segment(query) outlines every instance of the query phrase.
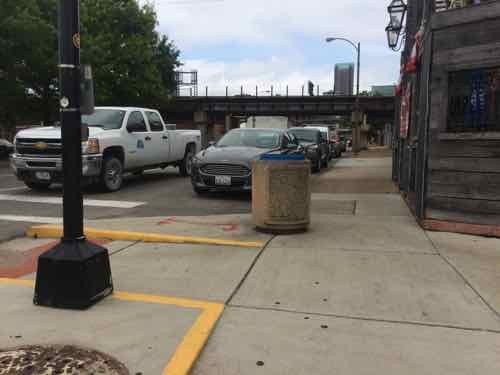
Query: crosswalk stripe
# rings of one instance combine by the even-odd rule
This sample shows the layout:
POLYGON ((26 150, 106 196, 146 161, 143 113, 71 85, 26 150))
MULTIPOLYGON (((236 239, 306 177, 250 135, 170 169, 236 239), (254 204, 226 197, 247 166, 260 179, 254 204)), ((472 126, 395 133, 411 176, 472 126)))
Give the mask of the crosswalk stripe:
POLYGON ((1 192, 13 191, 20 190, 24 190, 28 189, 24 186, 19 186, 21 187, 4 188, 1 188, 0 191, 1 192))
POLYGON ((0 215, 0 221, 4 221, 25 222, 45 224, 62 224, 63 222, 62 218, 52 217, 25 216, 15 215, 0 215))
MULTIPOLYGON (((129 209, 144 205, 147 203, 145 202, 123 201, 106 200, 102 200, 84 199, 83 202, 84 206, 98 207, 117 208, 129 209)), ((0 200, 7 201, 27 202, 31 203, 54 204, 62 204, 62 197, 49 197, 31 196, 27 196, 4 194, 0 194, 0 200)))

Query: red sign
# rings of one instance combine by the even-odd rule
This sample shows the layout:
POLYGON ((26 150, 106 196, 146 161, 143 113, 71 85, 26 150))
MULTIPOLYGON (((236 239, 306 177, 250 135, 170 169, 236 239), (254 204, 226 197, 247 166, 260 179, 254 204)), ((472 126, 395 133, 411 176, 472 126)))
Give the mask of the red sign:
POLYGON ((406 139, 408 135, 408 132, 410 120, 411 95, 412 91, 410 82, 406 87, 401 101, 400 122, 400 138, 406 139))

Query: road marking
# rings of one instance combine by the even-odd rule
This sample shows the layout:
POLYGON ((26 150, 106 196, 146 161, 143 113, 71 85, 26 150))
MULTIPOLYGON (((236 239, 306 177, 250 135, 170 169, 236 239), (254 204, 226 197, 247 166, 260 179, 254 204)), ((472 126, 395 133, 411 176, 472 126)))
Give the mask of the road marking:
MULTIPOLYGON (((115 208, 121 208, 128 209, 138 207, 146 204, 146 202, 122 201, 106 200, 102 200, 84 199, 83 202, 84 206, 100 207, 115 208)), ((22 202, 38 203, 49 204, 62 204, 62 198, 60 197, 25 196, 18 195, 0 194, 0 200, 4 200, 22 202)))
MULTIPOLYGON (((203 301, 163 296, 158 296, 115 291, 110 297, 118 300, 134 302, 142 302, 169 305, 186 308, 201 309, 201 313, 177 347, 175 352, 163 370, 162 375, 187 375, 191 370, 195 362, 205 345, 214 329, 216 324, 223 312, 225 307, 223 304, 203 301)), ((25 286, 33 288, 35 284, 34 280, 16 279, 0 278, 0 284, 25 286)))
MULTIPOLYGON (((136 241, 156 243, 198 244, 209 245, 228 246, 248 248, 262 248, 266 244, 263 242, 251 242, 210 238, 186 236, 178 236, 154 233, 130 232, 122 231, 102 230, 91 228, 84 228, 84 233, 87 237, 94 238, 115 240, 128 241, 136 241)), ((62 226, 47 225, 42 226, 33 226, 27 231, 27 235, 31 237, 42 238, 58 238, 62 236, 63 230, 62 226)))
POLYGON ((4 188, 0 189, 0 192, 14 191, 19 190, 24 190, 28 188, 25 186, 20 186, 20 187, 4 188))
POLYGON ((26 222, 44 224, 60 224, 64 223, 62 218, 54 217, 46 217, 32 216, 10 215, 0 215, 0 220, 7 221, 22 222, 26 222))

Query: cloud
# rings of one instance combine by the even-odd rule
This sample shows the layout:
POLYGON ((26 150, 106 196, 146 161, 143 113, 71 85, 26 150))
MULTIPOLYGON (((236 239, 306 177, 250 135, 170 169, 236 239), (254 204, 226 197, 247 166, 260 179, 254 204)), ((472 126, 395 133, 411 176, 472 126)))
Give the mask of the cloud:
POLYGON ((320 86, 321 92, 332 88, 333 64, 340 62, 355 61, 355 51, 349 45, 337 42, 326 45, 325 36, 342 36, 362 43, 361 87, 365 89, 374 84, 394 83, 398 76, 399 56, 387 49, 384 29, 388 21, 385 1, 377 0, 252 0, 154 0, 154 4, 157 10, 159 22, 158 30, 168 35, 181 50, 185 69, 195 69, 199 71, 200 92, 204 92, 204 86, 210 86, 210 93, 222 94, 227 84, 236 95, 244 84, 247 92, 255 93, 255 85, 284 92, 288 83, 291 93, 300 93, 302 85, 311 80, 320 86))

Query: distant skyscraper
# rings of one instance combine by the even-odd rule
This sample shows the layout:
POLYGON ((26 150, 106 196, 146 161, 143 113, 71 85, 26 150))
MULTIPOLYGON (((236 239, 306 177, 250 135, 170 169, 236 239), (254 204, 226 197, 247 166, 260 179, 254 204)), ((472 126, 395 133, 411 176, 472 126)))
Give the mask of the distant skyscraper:
POLYGON ((335 64, 335 70, 334 91, 335 95, 353 95, 354 79, 354 63, 346 63, 342 64, 335 64))

